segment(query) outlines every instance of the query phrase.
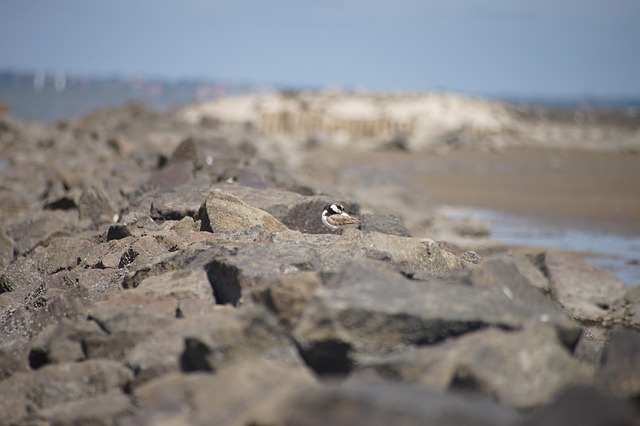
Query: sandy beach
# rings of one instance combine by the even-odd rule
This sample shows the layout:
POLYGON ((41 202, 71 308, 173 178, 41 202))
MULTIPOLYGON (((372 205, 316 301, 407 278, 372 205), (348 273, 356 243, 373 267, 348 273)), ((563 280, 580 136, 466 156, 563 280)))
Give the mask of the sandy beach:
POLYGON ((640 155, 630 154, 531 148, 508 148, 498 152, 463 150, 440 155, 425 153, 370 152, 351 156, 317 152, 313 154, 314 162, 332 164, 339 170, 330 176, 350 176, 352 185, 358 183, 354 173, 344 171, 365 166, 377 168, 378 172, 406 180, 403 184, 425 197, 432 203, 481 208, 537 217, 552 222, 600 231, 640 235, 640 155))

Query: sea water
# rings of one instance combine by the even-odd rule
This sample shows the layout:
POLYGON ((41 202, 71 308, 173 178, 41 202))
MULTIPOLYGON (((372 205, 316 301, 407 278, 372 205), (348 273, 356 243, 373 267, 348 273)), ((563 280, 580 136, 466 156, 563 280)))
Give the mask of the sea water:
POLYGON ((629 286, 640 285, 640 236, 632 236, 604 231, 577 225, 573 226, 532 216, 510 214, 486 209, 459 207, 447 207, 444 212, 454 219, 471 219, 483 221, 489 225, 491 230, 491 237, 496 240, 515 247, 535 247, 555 249, 577 253, 588 263, 612 273, 629 286))

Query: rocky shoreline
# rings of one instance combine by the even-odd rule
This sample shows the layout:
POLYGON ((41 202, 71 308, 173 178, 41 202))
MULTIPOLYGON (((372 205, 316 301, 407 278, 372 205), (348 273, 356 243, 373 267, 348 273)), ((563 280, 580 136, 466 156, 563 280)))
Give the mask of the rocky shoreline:
POLYGON ((322 189, 292 173, 289 162, 296 154, 263 141, 252 126, 228 127, 210 119, 186 120, 182 114, 160 114, 135 104, 44 127, 3 116, 0 120, 0 419, 10 425, 137 425, 228 424, 232 425, 419 424, 517 425, 582 424, 638 424, 640 387, 640 287, 628 288, 612 275, 552 251, 528 255, 478 253, 447 241, 413 237, 400 219, 389 212, 361 213, 362 200, 322 189), (338 200, 363 220, 362 228, 333 233, 323 227, 319 216, 324 205, 338 200))

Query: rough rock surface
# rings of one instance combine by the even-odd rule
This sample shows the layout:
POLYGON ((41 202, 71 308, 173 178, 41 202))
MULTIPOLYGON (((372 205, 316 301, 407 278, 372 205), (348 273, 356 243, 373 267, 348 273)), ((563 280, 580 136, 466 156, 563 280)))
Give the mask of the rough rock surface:
POLYGON ((564 424, 616 423, 637 416, 638 378, 637 337, 640 321, 640 297, 599 271, 548 253, 530 257, 505 255, 483 258, 471 251, 461 254, 450 242, 410 237, 402 221, 389 210, 360 214, 361 199, 329 191, 291 175, 286 160, 295 153, 275 151, 251 129, 230 129, 213 122, 186 122, 176 115, 160 114, 138 105, 128 105, 45 127, 1 117, 0 217, 0 418, 3 424, 89 424, 112 425, 157 424, 373 424, 466 424, 489 425, 552 424, 549 419, 562 419, 564 424), (339 202, 364 221, 360 229, 331 232, 320 221, 321 209, 329 202, 339 202), (583 414, 599 403, 604 409, 590 417, 583 414))

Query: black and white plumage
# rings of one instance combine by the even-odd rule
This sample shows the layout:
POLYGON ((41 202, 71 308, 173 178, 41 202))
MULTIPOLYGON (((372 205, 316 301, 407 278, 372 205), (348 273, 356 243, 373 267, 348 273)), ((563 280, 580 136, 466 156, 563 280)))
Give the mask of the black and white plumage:
POLYGON ((344 207, 340 204, 335 203, 330 205, 325 206, 321 216, 323 224, 333 231, 345 228, 358 226, 362 221, 359 219, 351 216, 344 211, 344 207))

